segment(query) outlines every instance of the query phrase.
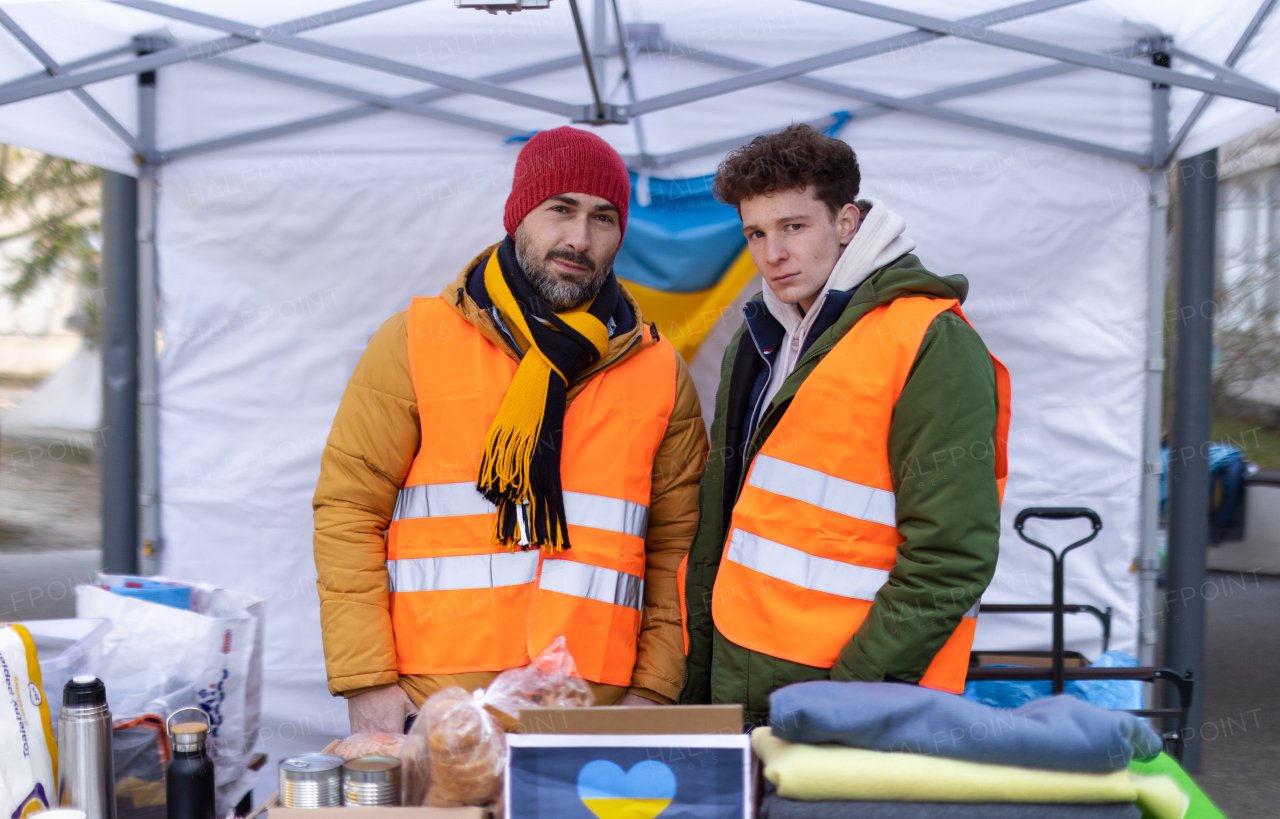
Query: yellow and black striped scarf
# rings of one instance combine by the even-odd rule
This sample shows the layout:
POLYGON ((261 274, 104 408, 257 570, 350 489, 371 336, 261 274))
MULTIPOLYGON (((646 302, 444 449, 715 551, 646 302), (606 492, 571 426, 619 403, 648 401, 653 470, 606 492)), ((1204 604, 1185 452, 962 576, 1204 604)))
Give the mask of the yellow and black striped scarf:
POLYGON ((487 262, 483 273, 485 289, 497 310, 529 343, 487 436, 476 485, 478 490, 498 507, 493 541, 511 549, 535 546, 552 551, 569 547, 560 473, 561 451, 568 386, 586 369, 602 359, 610 340, 606 323, 616 307, 620 292, 612 271, 598 296, 589 304, 557 314, 530 287, 517 262, 513 240, 508 236, 487 262))

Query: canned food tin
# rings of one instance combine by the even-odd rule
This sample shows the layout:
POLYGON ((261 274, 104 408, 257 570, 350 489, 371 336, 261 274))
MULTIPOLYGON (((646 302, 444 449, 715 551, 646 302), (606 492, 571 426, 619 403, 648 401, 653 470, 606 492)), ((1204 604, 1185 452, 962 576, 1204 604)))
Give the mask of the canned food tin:
POLYGON ((401 764, 398 759, 386 756, 370 755, 346 762, 343 768, 343 795, 347 805, 368 807, 400 805, 401 764))
POLYGON ((343 757, 331 754, 309 753, 282 760, 279 765, 279 796, 282 806, 292 808, 338 807, 342 802, 342 790, 341 781, 343 757))

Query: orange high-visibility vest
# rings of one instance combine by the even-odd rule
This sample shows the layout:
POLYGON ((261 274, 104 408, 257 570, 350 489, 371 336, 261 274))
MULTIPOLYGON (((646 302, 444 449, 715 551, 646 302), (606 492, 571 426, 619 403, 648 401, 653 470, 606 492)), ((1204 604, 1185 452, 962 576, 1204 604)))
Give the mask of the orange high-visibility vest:
MULTIPOLYGON (((829 669, 870 611, 877 592, 887 580, 904 537, 898 533, 888 447, 893 412, 928 326, 947 309, 964 318, 958 302, 911 296, 876 308, 855 324, 808 376, 755 458, 735 507, 713 593, 712 614, 718 630, 734 643, 778 658, 829 669)), ((976 602, 932 661, 919 684, 959 693, 963 689, 978 612, 976 602)), ((978 458, 993 450, 998 490, 1002 499, 1007 467, 1006 446, 1010 413, 1008 372, 994 356, 999 409, 994 441, 964 442, 978 458)))
POLYGON ((676 351, 666 340, 650 343, 623 362, 593 376, 565 411, 561 475, 571 548, 551 555, 536 549, 511 551, 492 542, 496 508, 474 488, 486 437, 518 365, 440 298, 415 298, 407 316, 409 359, 421 423, 421 448, 401 489, 387 536, 390 609, 400 674, 440 674, 500 670, 525 665, 557 636, 564 635, 582 678, 611 685, 630 685, 641 621, 646 534, 653 462, 675 401, 676 351))

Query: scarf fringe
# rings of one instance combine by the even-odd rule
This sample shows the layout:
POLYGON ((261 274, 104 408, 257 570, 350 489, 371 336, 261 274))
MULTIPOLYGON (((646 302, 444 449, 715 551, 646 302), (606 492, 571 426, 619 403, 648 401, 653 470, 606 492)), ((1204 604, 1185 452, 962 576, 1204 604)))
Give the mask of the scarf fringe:
POLYGON ((537 354, 529 354, 519 365, 494 421, 487 434, 477 484, 484 491, 519 502, 527 501, 531 493, 530 466, 538 445, 549 386, 549 378, 556 377, 548 364, 537 354))
POLYGON ((544 416, 549 403, 564 404, 565 387, 562 378, 541 355, 532 348, 520 363, 487 436, 477 479, 477 489, 498 508, 491 542, 507 546, 509 551, 539 545, 553 552, 569 547, 558 466, 561 429, 544 435, 544 416), (525 510, 524 538, 529 543, 521 544, 520 508, 525 510), (535 458, 543 447, 555 458, 535 458))

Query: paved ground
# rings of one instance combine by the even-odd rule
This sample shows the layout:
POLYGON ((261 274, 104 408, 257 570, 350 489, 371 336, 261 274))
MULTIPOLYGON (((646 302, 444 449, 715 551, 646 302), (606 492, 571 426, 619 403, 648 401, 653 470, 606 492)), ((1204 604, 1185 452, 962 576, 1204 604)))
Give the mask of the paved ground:
POLYGON ((1209 585, 1204 586, 1207 609, 1205 704, 1201 735, 1204 740, 1202 772, 1194 778, 1231 819, 1270 819, 1280 815, 1280 578, 1211 572, 1209 585))
MULTIPOLYGON (((1205 741, 1203 770, 1196 779, 1231 819, 1270 819, 1280 814, 1280 679, 1280 577, 1213 573, 1205 590, 1208 611, 1205 721, 1199 730, 1205 741)), ((74 585, 92 582, 99 565, 99 479, 92 451, 82 445, 51 442, 8 440, 0 442, 0 621, 74 616, 74 585)))
POLYGON ((100 533, 98 468, 89 438, 74 440, 23 439, 8 436, 0 441, 0 554, 23 553, 99 548, 100 533))
POLYGON ((97 463, 87 445, 57 441, 10 439, 0 440, 0 620, 42 619, 74 616, 74 585, 94 582, 94 572, 100 567, 99 484, 97 463))
POLYGON ((39 553, 0 553, 0 622, 39 619, 69 618, 75 616, 74 586, 93 582, 100 565, 99 553, 90 549, 39 553))

